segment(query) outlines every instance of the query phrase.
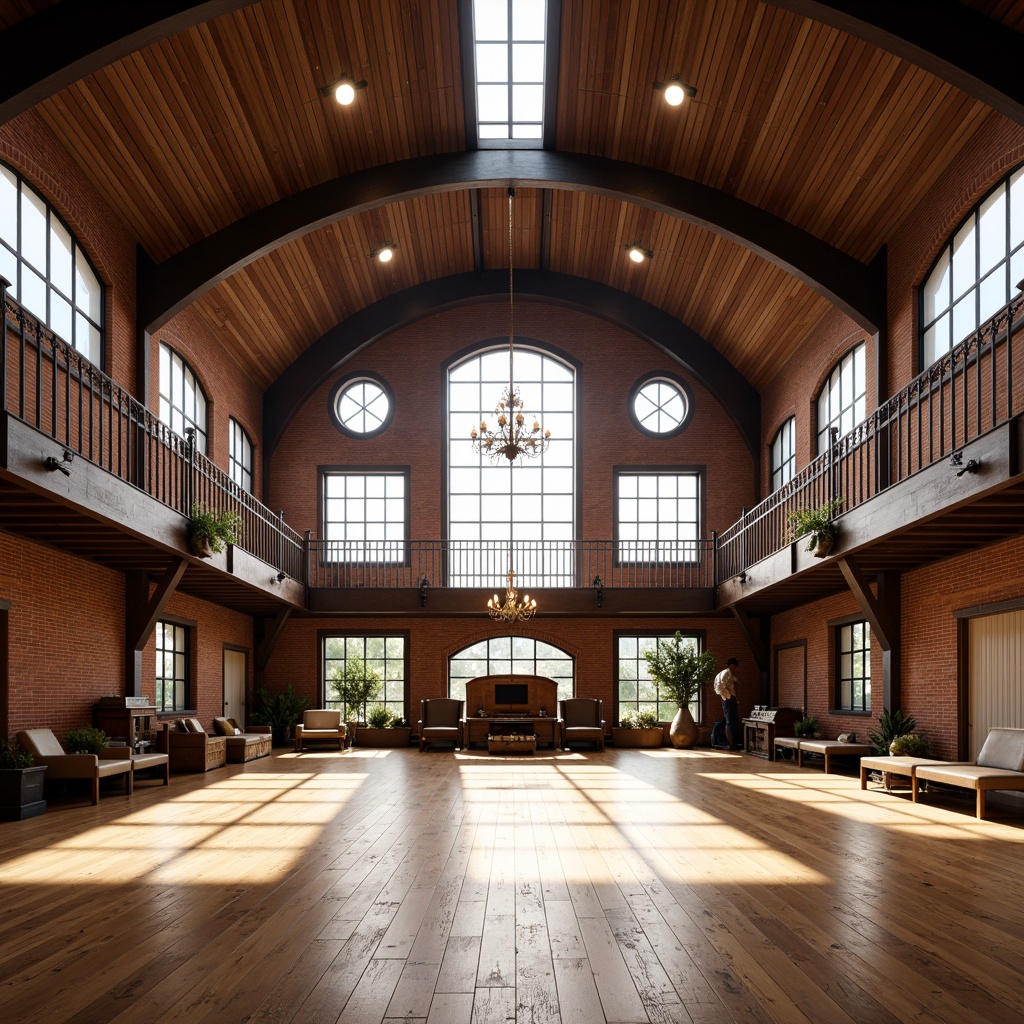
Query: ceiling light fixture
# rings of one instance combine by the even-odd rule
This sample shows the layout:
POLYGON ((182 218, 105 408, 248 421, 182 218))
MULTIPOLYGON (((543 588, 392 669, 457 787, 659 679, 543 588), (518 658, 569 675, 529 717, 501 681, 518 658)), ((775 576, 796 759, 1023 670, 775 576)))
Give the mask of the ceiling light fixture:
POLYGON ((696 88, 681 81, 678 75, 672 75, 666 83, 656 81, 652 84, 655 90, 662 91, 666 102, 673 107, 681 105, 687 96, 694 98, 697 94, 696 88))
POLYGON ((535 614, 538 603, 526 594, 521 601, 513 585, 515 574, 510 567, 506 577, 508 582, 504 602, 501 602, 497 593, 488 602, 488 613, 492 619, 508 623, 527 620, 535 614))
POLYGON ((393 258, 395 254, 396 244, 387 243, 373 252, 371 256, 375 258, 380 262, 385 264, 390 262, 393 258))
POLYGON ((347 106, 352 104, 358 90, 365 89, 368 83, 364 80, 356 82, 350 75, 344 74, 336 81, 321 88, 321 94, 328 96, 333 96, 340 105, 347 106))
POLYGON ((625 247, 630 259, 635 263, 642 263, 653 258, 653 252, 646 249, 638 243, 633 243, 625 247))

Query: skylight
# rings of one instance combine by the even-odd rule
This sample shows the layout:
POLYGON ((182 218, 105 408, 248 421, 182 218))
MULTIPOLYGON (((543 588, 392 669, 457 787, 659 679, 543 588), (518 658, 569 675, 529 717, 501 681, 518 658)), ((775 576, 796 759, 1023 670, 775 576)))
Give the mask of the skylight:
POLYGON ((543 136, 546 0, 473 0, 478 145, 483 148, 541 148, 543 136))

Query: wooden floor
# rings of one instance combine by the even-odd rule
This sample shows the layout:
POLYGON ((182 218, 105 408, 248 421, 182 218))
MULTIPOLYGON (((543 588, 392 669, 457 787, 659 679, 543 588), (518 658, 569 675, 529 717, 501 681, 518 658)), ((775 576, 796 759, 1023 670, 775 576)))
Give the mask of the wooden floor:
POLYGON ((140 780, 131 799, 106 789, 98 807, 66 798, 37 819, 0 825, 0 1020, 4 1022, 336 1022, 642 1022, 1024 1022, 1024 811, 1013 808, 984 823, 974 819, 972 795, 918 803, 878 790, 861 793, 857 779, 715 750, 664 750, 506 758, 408 750, 284 754, 198 776, 175 776, 169 788, 140 780))

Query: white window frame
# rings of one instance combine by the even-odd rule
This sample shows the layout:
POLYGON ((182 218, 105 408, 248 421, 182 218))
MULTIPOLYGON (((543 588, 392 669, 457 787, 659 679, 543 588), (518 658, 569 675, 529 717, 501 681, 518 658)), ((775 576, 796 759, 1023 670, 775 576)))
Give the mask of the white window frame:
POLYGON ((771 491, 775 492, 791 481, 795 474, 796 457, 795 452, 795 417, 789 417, 780 427, 773 438, 770 451, 771 467, 771 491))
POLYGON ((320 467, 320 514, 325 562, 339 564, 406 565, 409 555, 409 467, 396 467, 368 469, 360 467, 320 467))
POLYGON ((618 467, 614 470, 615 488, 615 520, 616 562, 621 565, 641 563, 655 564, 697 562, 700 558, 700 543, 703 525, 703 470, 695 467, 618 467))
MULTIPOLYGON (((448 696, 454 699, 465 700, 466 683, 472 679, 488 675, 535 675, 552 679, 557 683, 557 700, 564 700, 575 696, 575 658, 568 652, 550 643, 527 636, 504 635, 479 640, 450 655, 448 661, 448 696)), ((548 714, 553 715, 557 710, 549 707, 548 714)), ((476 709, 466 709, 470 715, 476 709)))
POLYGON ((817 397, 817 454, 823 454, 829 450, 831 442, 831 429, 835 428, 840 439, 866 418, 866 344, 861 342, 849 350, 835 365, 826 379, 817 397))
POLYGON ((229 417, 229 474, 232 480, 247 493, 253 493, 253 446, 250 437, 240 422, 233 417, 229 417))
POLYGON ((208 450, 208 404, 206 396, 192 368, 185 359, 168 344, 161 341, 159 345, 159 379, 160 419, 180 436, 185 437, 189 428, 194 430, 196 450, 205 455, 208 450))

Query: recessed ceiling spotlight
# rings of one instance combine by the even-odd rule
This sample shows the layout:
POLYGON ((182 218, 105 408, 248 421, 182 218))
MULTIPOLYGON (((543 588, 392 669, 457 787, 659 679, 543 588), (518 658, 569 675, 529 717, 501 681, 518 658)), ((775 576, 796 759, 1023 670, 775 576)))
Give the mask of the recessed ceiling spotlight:
POLYGON ((671 106, 679 106, 687 96, 693 98, 698 94, 695 87, 688 85, 680 80, 678 75, 672 75, 667 83, 657 82, 652 83, 655 89, 664 93, 665 101, 671 106))
POLYGON ((653 258, 653 252, 644 248, 638 243, 634 243, 626 246, 626 248, 629 258, 635 263, 642 263, 653 258))
POLYGON ((344 74, 336 81, 321 88, 322 95, 333 96, 340 105, 347 106, 352 104, 358 91, 367 87, 367 81, 356 82, 350 75, 344 74))
POLYGON ((391 261, 394 256, 396 246, 390 243, 384 245, 372 253, 371 256, 376 258, 380 262, 385 264, 391 261))

